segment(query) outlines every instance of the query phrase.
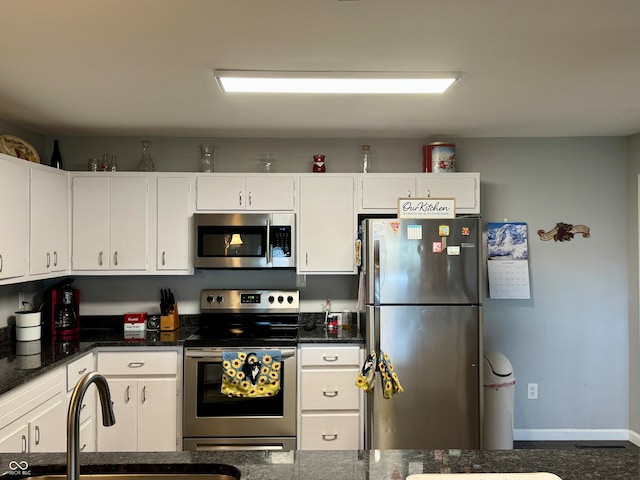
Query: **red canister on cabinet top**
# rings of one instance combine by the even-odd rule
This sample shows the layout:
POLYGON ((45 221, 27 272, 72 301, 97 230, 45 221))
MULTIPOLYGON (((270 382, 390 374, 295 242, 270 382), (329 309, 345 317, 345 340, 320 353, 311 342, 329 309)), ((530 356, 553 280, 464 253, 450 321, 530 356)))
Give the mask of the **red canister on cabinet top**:
POLYGON ((455 172, 455 144, 442 142, 435 142, 427 145, 423 146, 423 172, 430 173, 455 172))

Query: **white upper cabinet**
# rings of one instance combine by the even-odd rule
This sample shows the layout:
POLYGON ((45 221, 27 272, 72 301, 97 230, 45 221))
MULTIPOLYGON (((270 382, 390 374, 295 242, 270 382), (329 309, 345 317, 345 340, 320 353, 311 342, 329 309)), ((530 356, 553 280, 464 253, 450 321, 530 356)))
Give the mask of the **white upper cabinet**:
POLYGON ((159 176, 157 180, 157 238, 156 269, 162 271, 189 271, 192 267, 191 253, 193 249, 191 240, 192 234, 193 192, 193 176, 159 176))
POLYGON ((295 207, 295 179, 294 175, 268 174, 243 175, 213 174, 197 175, 197 186, 196 211, 232 211, 245 210, 268 211, 293 211, 295 207))
POLYGON ((0 223, 4 231, 0 236, 0 282, 5 279, 22 277, 27 274, 28 252, 28 217, 29 175, 28 162, 21 160, 16 161, 5 155, 0 154, 0 223))
POLYGON ((62 274, 69 270, 69 199, 68 176, 67 172, 51 169, 31 168, 30 205, 30 263, 29 274, 34 275, 53 273, 62 274))
POLYGON ((358 212, 363 214, 370 213, 397 213, 398 197, 427 197, 456 198, 456 214, 480 214, 480 184, 479 173, 473 173, 462 172, 464 173, 412 174, 363 174, 359 176, 359 193, 358 212))
POLYGON ((404 175, 400 176, 388 174, 366 174, 359 177, 359 198, 358 209, 359 213, 376 212, 384 212, 395 213, 397 209, 399 197, 417 197, 417 179, 415 175, 404 175))
POLYGON ((419 177, 418 192, 418 197, 432 197, 455 198, 456 214, 480 214, 480 177, 479 173, 464 173, 456 173, 424 174, 419 177))
POLYGON ((357 237, 357 218, 355 208, 355 177, 351 175, 327 174, 300 176, 300 198, 299 213, 297 217, 298 231, 298 272, 305 274, 356 274, 355 255, 355 241, 357 237))
POLYGON ((145 175, 125 176, 104 174, 104 176, 73 176, 72 181, 72 270, 119 271, 146 271, 148 266, 148 232, 149 228, 148 215, 148 179, 145 175))

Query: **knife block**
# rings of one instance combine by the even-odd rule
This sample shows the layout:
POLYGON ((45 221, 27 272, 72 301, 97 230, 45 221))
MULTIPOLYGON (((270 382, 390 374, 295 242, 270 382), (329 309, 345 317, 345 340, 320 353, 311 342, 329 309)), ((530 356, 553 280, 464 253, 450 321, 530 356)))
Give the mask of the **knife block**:
POLYGON ((160 318, 160 331, 172 331, 177 330, 180 326, 180 322, 177 305, 175 303, 172 312, 168 315, 162 315, 160 318))

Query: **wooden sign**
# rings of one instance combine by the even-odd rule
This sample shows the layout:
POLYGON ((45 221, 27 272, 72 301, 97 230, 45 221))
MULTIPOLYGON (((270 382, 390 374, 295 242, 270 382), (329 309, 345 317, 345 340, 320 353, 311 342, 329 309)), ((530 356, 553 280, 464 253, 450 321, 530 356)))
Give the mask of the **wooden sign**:
POLYGON ((398 200, 398 208, 397 212, 398 218, 455 218, 455 198, 423 198, 401 197, 398 200))

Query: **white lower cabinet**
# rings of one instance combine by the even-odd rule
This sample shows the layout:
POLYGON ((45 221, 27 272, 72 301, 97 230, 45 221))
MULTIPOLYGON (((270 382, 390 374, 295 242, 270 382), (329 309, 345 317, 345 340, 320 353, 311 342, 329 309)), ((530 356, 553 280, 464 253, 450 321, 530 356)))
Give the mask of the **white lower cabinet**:
POLYGON ((64 452, 66 448, 66 413, 65 390, 65 375, 64 368, 59 368, 10 391, 0 397, 0 453, 64 452))
MULTIPOLYGON (((87 452, 96 452, 96 423, 94 420, 96 416, 97 389, 91 385, 84 394, 80 408, 79 445, 80 451, 87 452)), ((69 405, 73 391, 80 378, 91 371, 95 371, 95 356, 92 352, 67 364, 66 369, 66 380, 67 384, 66 407, 68 412, 69 405)), ((101 414, 98 419, 101 423, 101 414)))
POLYGON ((97 370, 104 375, 108 382, 111 394, 116 422, 112 427, 105 427, 99 422, 97 429, 97 448, 99 452, 114 451, 176 451, 179 445, 178 422, 181 400, 178 378, 178 362, 181 358, 176 350, 166 351, 150 351, 139 349, 129 349, 125 351, 99 351, 97 355, 97 370))
POLYGON ((298 450, 353 450, 362 449, 364 445, 364 393, 354 385, 363 357, 362 350, 359 345, 307 344, 299 346, 298 411, 299 416, 298 441, 298 450))

